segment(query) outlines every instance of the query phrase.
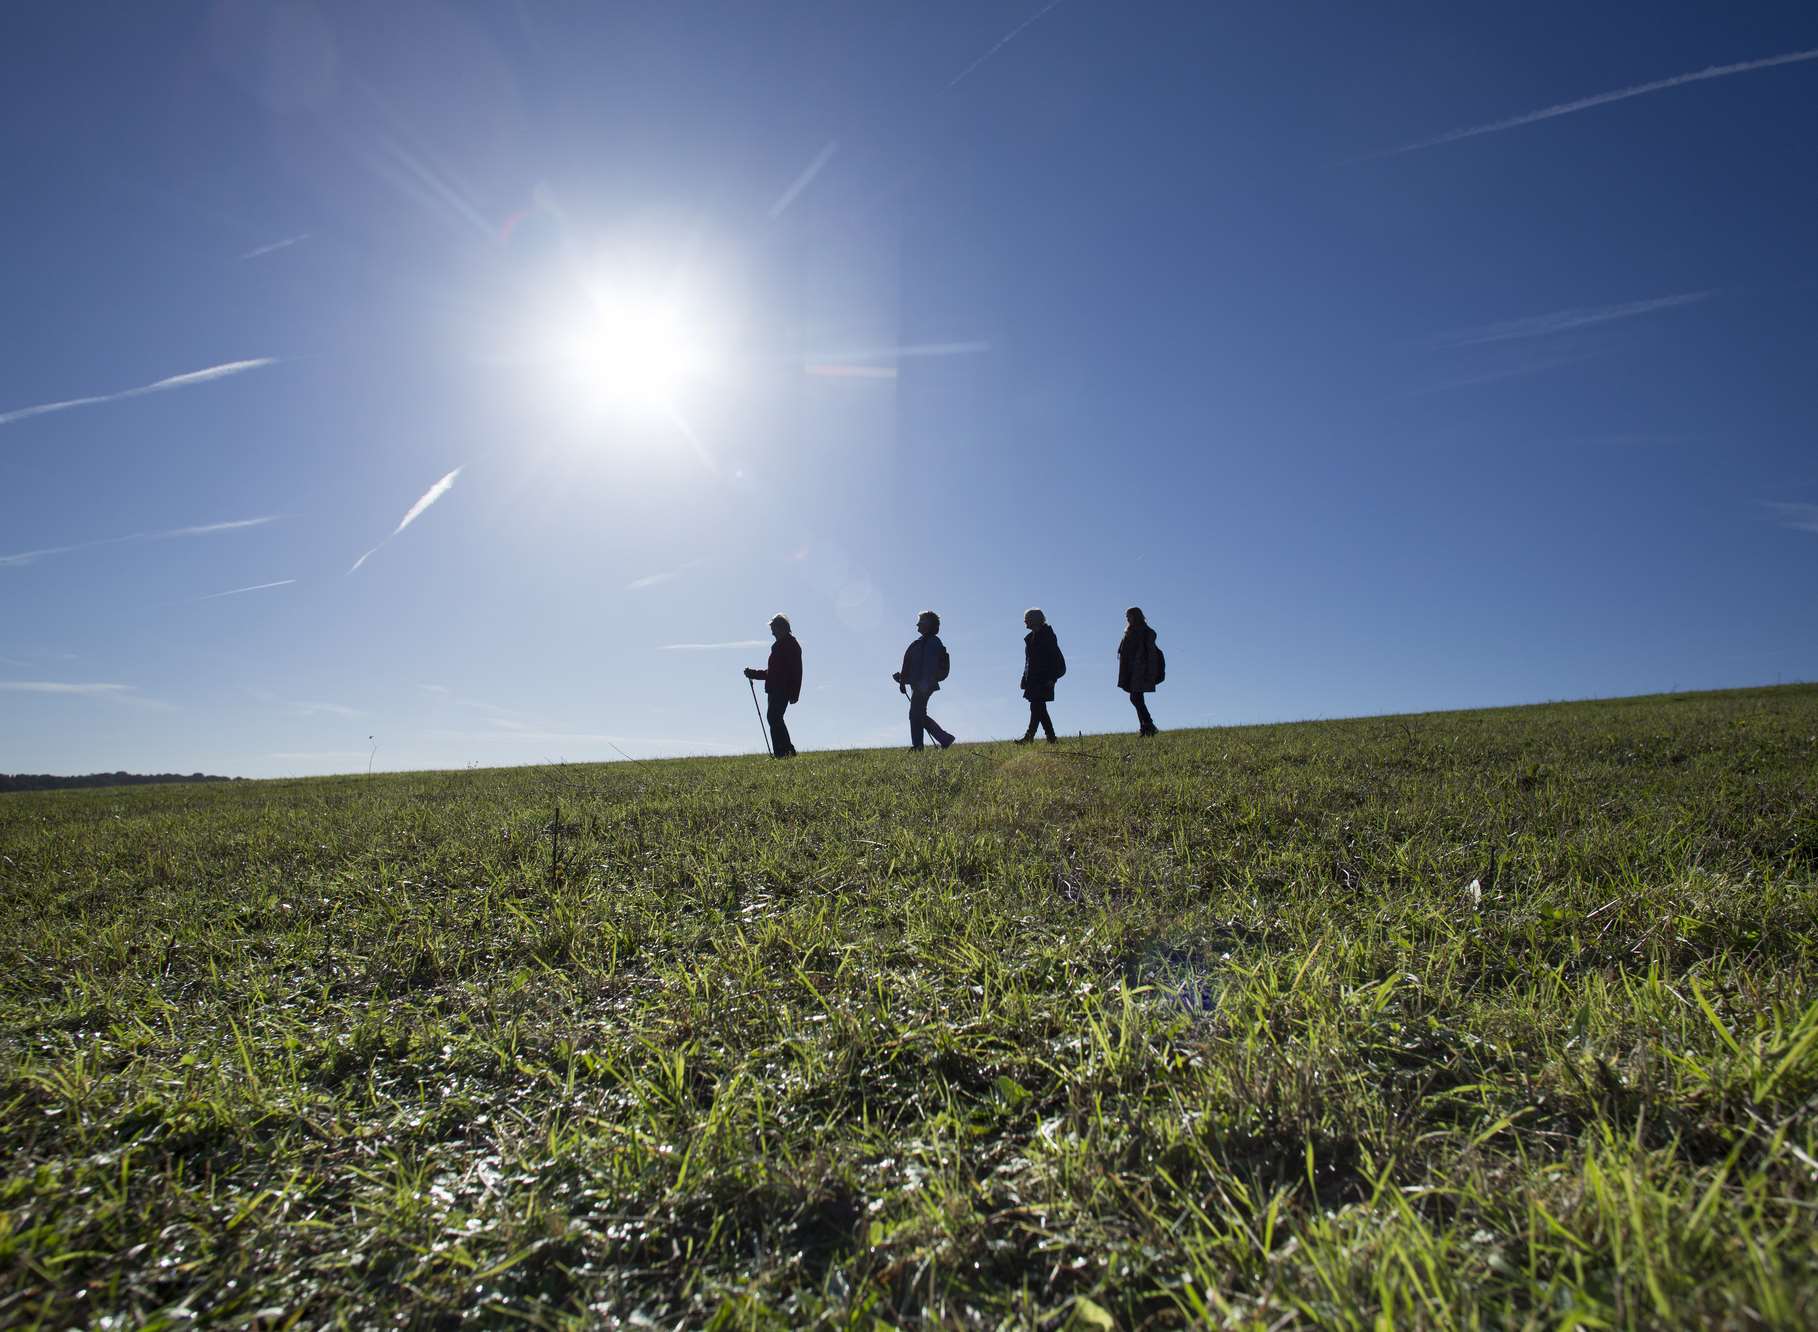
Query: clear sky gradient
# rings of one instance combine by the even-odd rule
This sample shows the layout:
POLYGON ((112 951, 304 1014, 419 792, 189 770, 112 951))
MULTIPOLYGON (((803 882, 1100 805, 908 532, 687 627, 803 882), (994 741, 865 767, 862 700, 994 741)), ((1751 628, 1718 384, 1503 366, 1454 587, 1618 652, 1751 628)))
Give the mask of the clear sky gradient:
POLYGON ((195 770, 253 776, 755 751, 761 738, 739 667, 762 663, 770 614, 788 612, 805 649, 806 689, 789 722, 802 749, 906 743, 905 709, 889 678, 924 606, 939 610, 955 667, 933 711, 965 740, 1020 733, 1021 612, 1045 607, 1071 665, 1051 711, 1063 732, 1133 727, 1113 655, 1125 605, 1145 606, 1170 662, 1153 710, 1163 728, 1767 683, 1818 676, 1818 8, 1808 5, 1505 6, 1306 4, 448 4, 7 5, 0 24, 0 771, 195 770))

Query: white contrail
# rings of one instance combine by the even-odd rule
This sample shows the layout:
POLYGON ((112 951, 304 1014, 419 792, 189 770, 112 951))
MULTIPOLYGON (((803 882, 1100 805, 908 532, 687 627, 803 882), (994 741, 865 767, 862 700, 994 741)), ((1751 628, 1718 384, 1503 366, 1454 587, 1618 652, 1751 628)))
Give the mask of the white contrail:
POLYGON ((627 591, 640 590, 675 580, 685 573, 702 565, 705 561, 697 559, 686 562, 674 569, 643 576, 633 580, 624 586, 627 591))
POLYGON ((811 183, 837 152, 840 143, 837 139, 828 142, 771 207, 768 215, 773 220, 779 217, 811 183))
POLYGON ((198 536, 259 526, 278 520, 279 514, 254 518, 127 535, 119 537, 99 539, 62 546, 0 555, 0 567, 16 567, 32 564, 42 557, 110 545, 198 536))
POLYGON ((803 361, 818 363, 843 363, 981 354, 991 351, 991 343, 983 340, 968 340, 934 343, 912 344, 810 353, 803 361))
POLYGON ((39 404, 0 414, 0 426, 28 418, 78 407, 121 400, 208 382, 277 363, 277 358, 263 357, 230 362, 161 379, 148 384, 108 394, 88 396, 39 404))
POLYGON ((425 492, 407 512, 391 535, 396 536, 404 530, 451 488, 462 468, 457 467, 444 476, 425 492))
POLYGON ((1436 341, 1444 346, 1467 346, 1548 336, 1576 329, 1635 317, 1659 311, 1702 302, 1720 293, 1715 288, 1604 306, 1570 308, 1539 315, 1488 324, 1443 335, 1436 341))
POLYGON ((135 686, 115 683, 74 683, 31 681, 0 681, 0 690, 19 692, 89 696, 107 696, 130 692, 135 686))
POLYGON ((147 539, 158 539, 204 535, 218 532, 248 528, 276 521, 279 515, 272 515, 247 519, 192 526, 149 534, 147 539))
POLYGON ((994 56, 997 52, 1038 21, 1060 5, 1064 0, 1051 0, 1043 8, 1007 33, 986 51, 966 67, 947 84, 946 88, 950 90, 994 56))
POLYGON ((193 601, 202 601, 237 595, 254 591, 294 584, 297 580, 293 578, 239 588, 196 597, 193 601))
POLYGON ((766 646, 766 641, 754 639, 707 643, 676 643, 659 645, 657 651, 709 651, 727 649, 740 649, 766 646))
POLYGON ((331 702, 313 701, 293 701, 288 706, 299 715, 308 716, 324 714, 346 719, 354 719, 368 716, 366 712, 349 706, 331 702))
POLYGON ((349 575, 357 571, 387 542, 402 532, 450 489, 465 465, 455 468, 435 483, 411 506, 392 533, 359 557, 347 571, 349 575))
POLYGON ((253 358, 228 363, 164 378, 144 387, 129 391, 121 396, 131 396, 199 384, 273 364, 276 358, 253 358))
POLYGON ((248 260, 260 257, 293 246, 309 239, 311 233, 303 233, 252 249, 239 257, 243 260, 248 260))
POLYGON ((1502 131, 1644 95, 1704 81, 1818 59, 1818 49, 1810 49, 1755 60, 1717 66, 1550 106, 1536 111, 1480 125, 1458 129, 1435 137, 1401 146, 1377 156, 1392 156, 1424 149, 1468 138, 1502 131))

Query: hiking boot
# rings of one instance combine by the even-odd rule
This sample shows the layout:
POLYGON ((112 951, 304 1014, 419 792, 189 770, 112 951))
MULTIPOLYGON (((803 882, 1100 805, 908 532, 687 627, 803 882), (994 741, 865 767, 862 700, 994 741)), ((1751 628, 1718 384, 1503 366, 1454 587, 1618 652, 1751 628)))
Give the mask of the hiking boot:
POLYGON ((955 736, 948 734, 939 739, 940 748, 944 750, 951 747, 957 741, 955 736))

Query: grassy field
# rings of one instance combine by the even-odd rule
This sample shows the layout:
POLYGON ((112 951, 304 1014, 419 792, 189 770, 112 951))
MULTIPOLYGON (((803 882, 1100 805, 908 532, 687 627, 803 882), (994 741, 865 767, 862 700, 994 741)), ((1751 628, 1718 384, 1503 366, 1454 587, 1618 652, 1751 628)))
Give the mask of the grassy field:
POLYGON ((955 749, 426 774, 0 796, 0 1326, 537 1326, 1372 1327, 1814 1326, 1818 1316, 1818 686, 1506 710, 955 749))

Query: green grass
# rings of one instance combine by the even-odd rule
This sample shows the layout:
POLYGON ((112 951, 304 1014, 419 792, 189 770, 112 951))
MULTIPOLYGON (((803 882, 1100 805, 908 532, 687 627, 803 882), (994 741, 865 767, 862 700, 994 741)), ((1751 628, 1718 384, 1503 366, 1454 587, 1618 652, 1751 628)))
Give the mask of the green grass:
POLYGON ((1813 1326, 1818 1307, 1818 686, 1532 708, 950 750, 446 773, 0 796, 0 1325, 800 1326, 1291 1327, 1813 1326))

